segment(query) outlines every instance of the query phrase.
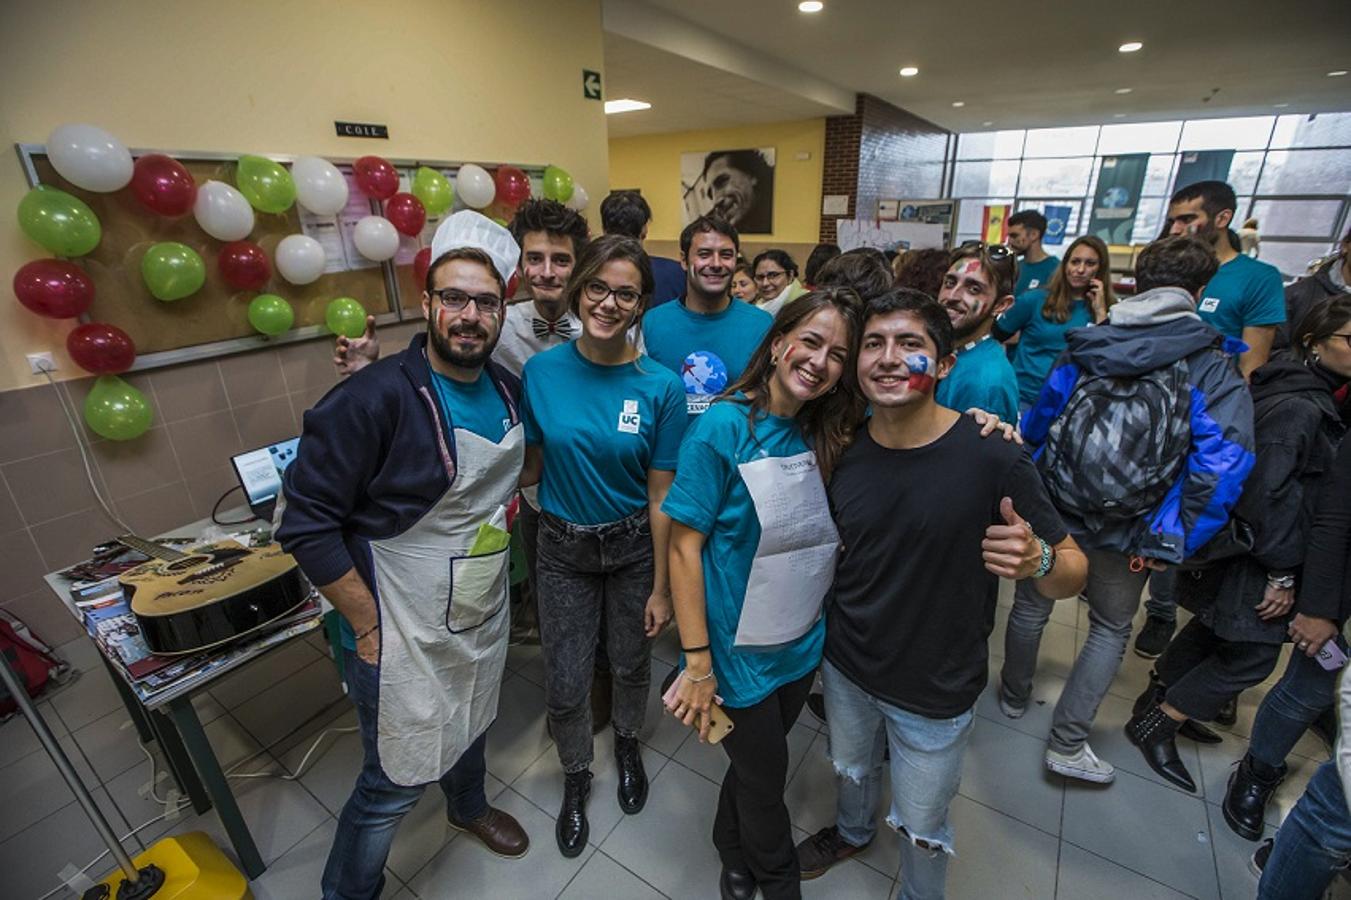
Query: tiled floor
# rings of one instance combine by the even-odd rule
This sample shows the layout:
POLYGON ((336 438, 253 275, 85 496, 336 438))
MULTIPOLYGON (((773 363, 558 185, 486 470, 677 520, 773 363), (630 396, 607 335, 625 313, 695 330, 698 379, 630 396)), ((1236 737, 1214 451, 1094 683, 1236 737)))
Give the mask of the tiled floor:
MULTIPOLYGON (((1200 749, 1182 740, 1183 757, 1203 787, 1204 796, 1185 795, 1154 776, 1120 732, 1131 702, 1145 684, 1149 664, 1128 652, 1090 740, 1095 749, 1119 768, 1116 783, 1106 788, 1073 783, 1046 773, 1041 763, 1050 712, 1088 623, 1076 600, 1059 603, 1044 640, 1034 704, 1021 720, 1004 719, 987 689, 953 811, 958 856, 951 864, 948 895, 953 898, 1252 898, 1256 888, 1246 864, 1253 847, 1225 827, 1218 808, 1230 765, 1241 755, 1263 687, 1244 694, 1238 722, 1220 745, 1200 749)), ((724 754, 699 742, 660 710, 654 687, 645 739, 651 795, 644 813, 626 818, 617 808, 610 733, 597 738, 590 845, 578 859, 564 860, 553 845, 553 818, 561 793, 561 775, 543 720, 542 665, 536 648, 512 648, 497 721, 488 743, 489 796, 524 823, 534 843, 525 859, 503 861, 448 828, 439 791, 429 791, 401 827, 388 863, 386 896, 397 898, 701 898, 716 897, 719 865, 708 838, 724 754)), ((291 774, 321 730, 355 724, 321 640, 313 636, 293 643, 220 682, 197 701, 209 736, 225 767, 257 754, 242 770, 291 774)), ((361 760, 356 734, 328 736, 300 779, 263 778, 234 781, 235 790, 269 869, 252 887, 259 900, 313 898, 339 811, 361 760)), ((0 727, 0 870, 6 873, 5 897, 38 898, 58 885, 57 872, 71 863, 81 867, 101 850, 97 837, 25 722, 17 718, 0 727)), ((79 640, 63 648, 85 674, 40 706, 119 834, 165 811, 150 795, 149 764, 91 645, 79 640)), ((792 774, 786 797, 799 838, 831 822, 835 790, 823 732, 806 712, 789 736, 792 774)), ((897 837, 884 830, 868 851, 804 887, 805 897, 890 899, 896 894, 897 837)), ((1269 817, 1271 831, 1295 801, 1325 750, 1306 736, 1269 817)), ((190 810, 146 828, 130 845, 136 850, 167 833, 204 829, 231 853, 214 813, 195 817, 190 810)), ((675 661, 675 636, 667 633, 654 651, 654 686, 675 661)), ((991 672, 999 667, 1009 592, 1005 584, 991 648, 991 672)), ((162 774, 155 791, 163 795, 172 785, 162 774)))

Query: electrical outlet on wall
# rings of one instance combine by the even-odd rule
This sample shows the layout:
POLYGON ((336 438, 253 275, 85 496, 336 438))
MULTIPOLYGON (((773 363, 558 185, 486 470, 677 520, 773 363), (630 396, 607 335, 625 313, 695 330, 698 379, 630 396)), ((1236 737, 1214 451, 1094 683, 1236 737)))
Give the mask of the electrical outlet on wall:
POLYGON ((25 356, 30 365, 31 372, 36 375, 45 372, 53 372, 57 370, 57 365, 51 352, 43 351, 45 352, 31 353, 25 356))

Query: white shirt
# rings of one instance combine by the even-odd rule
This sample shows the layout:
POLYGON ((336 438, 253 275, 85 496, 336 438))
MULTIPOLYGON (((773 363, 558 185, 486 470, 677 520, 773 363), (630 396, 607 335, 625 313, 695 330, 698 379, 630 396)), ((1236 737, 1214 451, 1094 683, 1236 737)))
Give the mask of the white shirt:
MULTIPOLYGON (((500 337, 492 358, 519 378, 526 361, 536 354, 564 343, 565 339, 557 333, 549 333, 542 338, 535 335, 534 318, 542 318, 533 300, 507 305, 503 318, 500 337)), ((569 311, 565 311, 559 322, 568 321, 571 325, 571 335, 574 339, 581 331, 581 321, 569 311)))

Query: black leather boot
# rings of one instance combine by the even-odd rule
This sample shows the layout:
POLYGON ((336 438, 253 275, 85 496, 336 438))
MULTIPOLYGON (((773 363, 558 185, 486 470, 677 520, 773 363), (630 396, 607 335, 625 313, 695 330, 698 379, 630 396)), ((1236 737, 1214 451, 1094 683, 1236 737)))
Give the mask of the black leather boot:
POLYGON ((575 773, 565 773, 564 794, 560 811, 556 824, 556 838, 560 851, 565 858, 576 858, 585 847, 589 834, 589 826, 585 809, 589 797, 592 774, 588 769, 575 773))
POLYGON ((625 737, 615 734, 615 754, 618 770, 618 801, 621 808, 626 814, 635 814, 641 811, 645 804, 648 794, 648 781, 642 762, 639 742, 636 737, 625 737))
POLYGON ((1222 805, 1224 819, 1234 832, 1248 841, 1259 841, 1263 835, 1265 810, 1274 792, 1284 778, 1287 770, 1285 765, 1274 771, 1268 766, 1253 759, 1250 754, 1245 754, 1230 776, 1222 805), (1257 769, 1267 770, 1260 774, 1257 769))
POLYGON ((755 897, 757 889, 757 883, 752 873, 747 869, 735 869, 723 866, 720 877, 720 897, 724 900, 751 900, 755 897))
MULTIPOLYGON (((1151 706, 1155 706, 1163 702, 1167 688, 1163 685, 1156 672, 1151 670, 1149 674, 1150 683, 1145 691, 1135 700, 1132 710, 1133 716, 1139 716, 1151 706)), ((1203 744, 1217 744, 1222 742, 1222 738, 1212 730, 1199 722, 1189 719, 1178 728, 1178 735, 1203 744)))
POLYGON ((1140 714, 1133 716, 1125 725, 1125 732, 1129 740, 1140 749, 1145 760, 1154 771, 1171 783, 1191 793, 1197 792, 1195 782, 1178 755, 1175 739, 1180 724, 1165 714, 1156 704, 1140 714))

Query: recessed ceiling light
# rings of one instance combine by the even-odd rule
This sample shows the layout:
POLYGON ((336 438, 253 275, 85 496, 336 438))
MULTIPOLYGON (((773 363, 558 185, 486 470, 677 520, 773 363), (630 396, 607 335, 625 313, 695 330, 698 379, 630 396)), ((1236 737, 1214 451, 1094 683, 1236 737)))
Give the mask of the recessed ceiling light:
POLYGON ((982 124, 983 127, 988 127, 994 125, 993 121, 984 121, 982 124))
POLYGON ((799 11, 805 13, 816 13, 821 11, 824 7, 824 3, 819 0, 804 0, 798 4, 799 11))
POLYGON ((1126 113, 1122 113, 1118 112, 1120 113, 1116 113, 1112 116, 1115 118, 1124 118, 1126 115, 1126 113))
POLYGON ((1119 95, 1123 95, 1131 93, 1133 89, 1128 87, 1120 88, 1115 90, 1115 93, 1119 95))
POLYGON ((1286 108, 1290 105, 1287 101, 1283 103, 1278 103, 1272 105, 1276 108, 1286 108))
POLYGON ((1327 77, 1339 77, 1348 75, 1348 70, 1334 70, 1327 73, 1327 77))
POLYGON ((612 114, 643 110, 651 108, 651 104, 644 101, 627 98, 623 98, 604 102, 604 108, 607 115, 612 114))
POLYGON ((1142 49, 1143 45, 1141 42, 1136 41, 1132 41, 1121 44, 1118 49, 1122 53, 1129 53, 1136 52, 1142 49))
POLYGON ((960 108, 965 106, 965 101, 954 101, 951 105, 955 108, 960 108))
POLYGON ((899 74, 903 77, 911 77, 916 76, 919 72, 919 68, 912 66, 906 66, 899 69, 899 74))

